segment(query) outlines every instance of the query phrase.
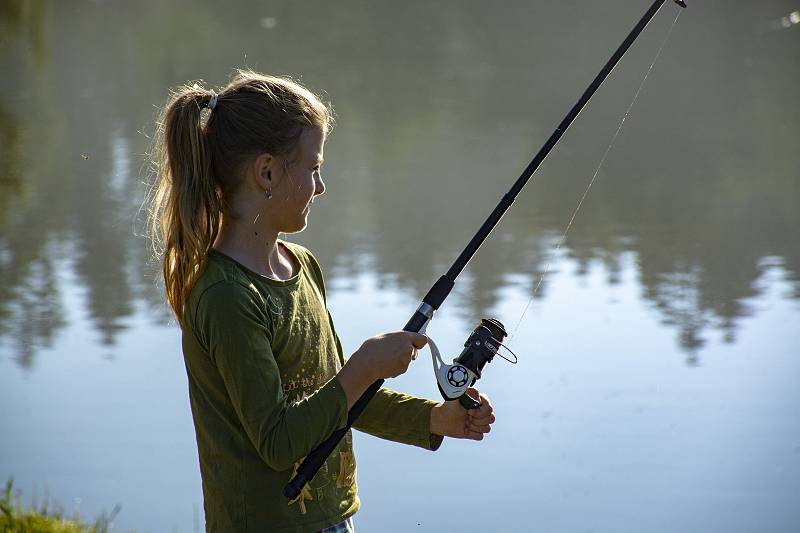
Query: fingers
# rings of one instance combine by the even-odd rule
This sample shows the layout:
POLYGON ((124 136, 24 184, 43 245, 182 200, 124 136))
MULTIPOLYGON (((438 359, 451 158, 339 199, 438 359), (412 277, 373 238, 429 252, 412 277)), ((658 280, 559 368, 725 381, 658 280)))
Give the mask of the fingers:
POLYGON ((483 435, 491 432, 491 423, 483 424, 476 424, 471 422, 467 424, 466 429, 467 433, 472 434, 479 434, 483 435))
POLYGON ((484 436, 481 432, 468 431, 466 437, 468 439, 480 441, 483 440, 484 436))
POLYGON ((468 419, 472 422, 480 425, 484 425, 494 423, 496 419, 492 411, 485 409, 485 402, 480 408, 467 411, 468 419))
POLYGON ((411 361, 416 360, 418 356, 418 350, 424 347, 428 343, 428 338, 423 334, 415 332, 403 332, 403 333, 411 344, 411 361))
POLYGON ((489 399, 474 388, 471 388, 467 391, 472 393, 471 396, 480 398, 481 406, 467 411, 467 438, 475 440, 483 440, 483 435, 491 431, 491 425, 497 420, 493 413, 493 409, 489 399))
POLYGON ((492 412, 484 416, 476 414, 470 415, 468 411, 468 417, 467 419, 469 423, 479 426, 485 426, 493 424, 496 420, 496 418, 492 412))
POLYGON ((414 332, 405 332, 410 341, 415 349, 420 349, 427 345, 428 339, 426 335, 420 333, 414 332))
POLYGON ((488 433, 491 429, 491 425, 496 421, 496 417, 490 412, 488 415, 483 417, 470 415, 468 413, 467 422, 467 428, 472 431, 484 433, 488 433))
POLYGON ((465 428, 465 438, 473 440, 483 440, 485 434, 489 433, 491 430, 490 424, 476 424, 469 419, 465 428))

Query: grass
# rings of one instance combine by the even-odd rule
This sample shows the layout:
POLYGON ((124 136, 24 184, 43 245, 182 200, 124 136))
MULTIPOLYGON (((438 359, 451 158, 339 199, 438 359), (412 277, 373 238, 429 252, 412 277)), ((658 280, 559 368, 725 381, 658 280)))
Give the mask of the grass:
POLYGON ((85 523, 76 511, 70 518, 66 516, 62 506, 52 506, 47 499, 41 506, 33 505, 26 507, 21 503, 19 495, 13 492, 13 478, 7 482, 5 489, 0 497, 0 533, 109 533, 113 519, 119 511, 119 506, 109 515, 103 514, 91 524, 85 523))

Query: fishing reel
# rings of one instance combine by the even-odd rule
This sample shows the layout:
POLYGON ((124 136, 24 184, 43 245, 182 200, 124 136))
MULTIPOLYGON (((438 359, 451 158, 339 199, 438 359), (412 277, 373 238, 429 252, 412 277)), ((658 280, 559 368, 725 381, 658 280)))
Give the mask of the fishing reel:
POLYGON ((429 338, 433 367, 439 390, 445 400, 458 400, 465 409, 475 409, 481 405, 480 401, 467 395, 467 389, 475 383, 481 376, 483 368, 497 355, 514 364, 517 362, 517 357, 509 348, 502 344, 507 335, 504 327, 497 319, 482 319, 465 342, 462 352, 453 360, 453 364, 447 364, 443 362, 438 348, 434 342, 429 338), (514 356, 513 360, 497 352, 502 346, 514 356))

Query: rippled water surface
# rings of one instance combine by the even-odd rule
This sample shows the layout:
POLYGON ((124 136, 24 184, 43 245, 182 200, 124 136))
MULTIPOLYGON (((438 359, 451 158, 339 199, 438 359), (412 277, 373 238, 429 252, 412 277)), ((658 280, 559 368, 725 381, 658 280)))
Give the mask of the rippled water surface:
MULTIPOLYGON (((149 254, 140 212, 154 118, 170 87, 196 78, 221 86, 236 66, 294 76, 333 102, 338 121, 326 147, 326 196, 315 204, 307 231, 290 238, 311 247, 326 271, 331 312, 348 353, 369 335, 402 327, 428 288, 445 270, 648 5, 634 0, 603 2, 238 2, 229 7, 210 2, 69 2, 9 0, 0 9, 0 479, 13 478, 25 501, 51 499, 90 518, 121 505, 114 530, 193 532, 203 530, 201 486, 178 329, 166 309, 149 254)), ((494 316, 507 325, 519 365, 493 361, 479 384, 494 403, 499 421, 482 443, 449 441, 435 454, 357 435, 362 509, 355 518, 359 531, 517 531, 714 532, 793 531, 800 525, 800 339, 800 210, 800 105, 800 17, 796 1, 713 1, 691 3, 673 26, 678 7, 667 3, 546 161, 465 272, 428 331, 444 351, 454 356, 480 317, 494 316), (668 40, 561 247, 561 235, 669 28, 668 40)), ((390 386, 430 398, 439 395, 424 357, 390 386)))

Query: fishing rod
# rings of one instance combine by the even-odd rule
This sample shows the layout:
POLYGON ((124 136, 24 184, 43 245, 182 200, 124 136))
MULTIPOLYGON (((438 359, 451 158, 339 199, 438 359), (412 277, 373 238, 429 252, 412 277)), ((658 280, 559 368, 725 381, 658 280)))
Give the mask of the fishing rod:
MULTIPOLYGON (((584 107, 650 21, 667 0, 655 0, 590 84, 521 174, 511 188, 503 197, 446 273, 435 282, 403 329, 410 332, 424 332, 433 315, 453 289, 456 279, 512 204, 517 196, 584 107)), ((467 409, 477 408, 481 404, 466 393, 468 387, 480 378, 482 369, 498 352, 507 333, 499 321, 492 319, 483 319, 464 344, 464 349, 451 366, 442 363, 434 344, 430 342, 438 387, 445 400, 458 400, 467 409)), ((284 489, 284 495, 291 500, 297 498, 306 483, 312 479, 367 405, 384 383, 382 379, 373 383, 362 395, 350 409, 346 426, 332 433, 330 437, 308 454, 284 489)), ((682 8, 687 8, 685 0, 672 0, 682 8)))

